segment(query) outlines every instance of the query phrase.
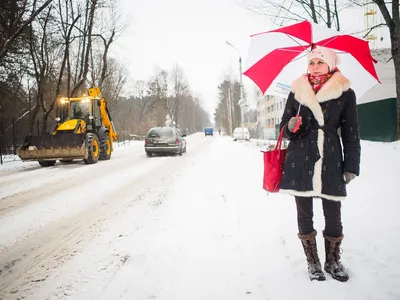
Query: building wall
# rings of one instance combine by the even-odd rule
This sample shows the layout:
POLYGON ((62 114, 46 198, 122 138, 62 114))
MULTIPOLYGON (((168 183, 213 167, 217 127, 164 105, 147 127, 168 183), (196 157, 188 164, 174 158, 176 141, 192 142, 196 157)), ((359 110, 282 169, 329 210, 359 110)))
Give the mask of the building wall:
POLYGON ((390 49, 377 49, 372 51, 373 57, 379 61, 374 65, 381 83, 374 86, 359 99, 357 99, 358 115, 360 134, 361 139, 366 140, 389 142, 397 140, 397 125, 396 102, 395 76, 393 60, 390 60, 391 56, 390 49))
POLYGON ((358 114, 360 135, 361 139, 374 141, 391 142, 397 140, 397 123, 396 102, 396 98, 391 98, 358 105, 358 114))

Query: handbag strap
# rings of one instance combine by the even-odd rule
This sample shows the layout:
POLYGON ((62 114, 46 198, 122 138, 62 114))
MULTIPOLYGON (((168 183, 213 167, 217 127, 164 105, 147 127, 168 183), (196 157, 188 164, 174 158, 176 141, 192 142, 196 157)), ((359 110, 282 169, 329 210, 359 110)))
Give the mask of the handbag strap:
MULTIPOLYGON (((281 130, 280 131, 280 132, 277 143, 274 150, 276 151, 277 150, 281 150, 281 146, 283 137, 283 132, 285 128, 285 127, 287 125, 283 126, 281 130)), ((280 161, 280 157, 281 151, 278 151, 277 156, 277 160, 280 161)))
POLYGON ((274 150, 280 150, 281 148, 282 140, 283 136, 283 132, 285 128, 285 126, 283 126, 281 130, 280 131, 280 132, 277 143, 274 150))

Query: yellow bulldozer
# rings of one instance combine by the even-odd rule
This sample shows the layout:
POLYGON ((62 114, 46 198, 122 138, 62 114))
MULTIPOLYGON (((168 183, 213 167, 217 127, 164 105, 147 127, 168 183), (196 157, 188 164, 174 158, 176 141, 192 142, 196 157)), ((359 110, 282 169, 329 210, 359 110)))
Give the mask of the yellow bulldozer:
POLYGON ((50 134, 39 136, 27 136, 22 146, 17 149, 17 155, 24 161, 38 161, 42 167, 54 166, 57 159, 61 162, 68 163, 75 159, 82 159, 87 164, 93 164, 99 160, 110 160, 113 149, 113 143, 118 137, 109 112, 107 108, 107 102, 102 96, 99 87, 93 87, 88 90, 88 96, 77 98, 59 98, 56 105, 56 123, 50 134))

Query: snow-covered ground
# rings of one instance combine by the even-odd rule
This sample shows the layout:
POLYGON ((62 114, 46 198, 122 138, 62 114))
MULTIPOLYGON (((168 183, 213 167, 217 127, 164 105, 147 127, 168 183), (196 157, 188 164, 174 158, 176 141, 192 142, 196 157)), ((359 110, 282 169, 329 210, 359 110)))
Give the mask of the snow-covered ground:
MULTIPOLYGON (((343 261, 350 271, 351 279, 344 284, 329 278, 324 282, 311 282, 308 278, 304 254, 297 233, 295 204, 291 196, 276 194, 269 194, 262 190, 262 155, 258 143, 236 142, 225 136, 204 137, 202 133, 188 136, 188 152, 182 156, 145 157, 142 141, 117 148, 111 160, 87 166, 82 162, 45 168, 39 167, 37 163, 8 162, 0 167, 0 299, 135 299, 185 300, 258 299, 262 300, 297 299, 400 299, 400 207, 399 198, 400 143, 379 143, 363 141, 361 175, 348 186, 349 197, 343 202, 344 239, 343 244, 343 261)), ((315 223, 320 253, 323 258, 323 216, 320 201, 315 199, 315 223)))

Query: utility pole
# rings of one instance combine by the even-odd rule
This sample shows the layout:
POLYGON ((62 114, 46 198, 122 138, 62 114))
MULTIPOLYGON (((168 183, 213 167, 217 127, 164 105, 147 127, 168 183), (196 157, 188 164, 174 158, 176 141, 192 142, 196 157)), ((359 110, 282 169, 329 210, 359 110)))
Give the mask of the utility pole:
POLYGON ((233 132, 232 127, 232 108, 231 93, 230 84, 229 82, 228 89, 227 109, 228 115, 228 122, 229 126, 228 130, 230 135, 232 135, 233 132))
POLYGON ((226 44, 238 51, 239 57, 239 68, 240 84, 239 88, 240 96, 239 104, 241 109, 241 120, 242 134, 244 137, 244 124, 245 120, 244 119, 245 117, 244 110, 247 105, 247 104, 244 98, 244 93, 242 77, 242 60, 240 50, 233 45, 233 44, 228 41, 225 41, 226 44))

